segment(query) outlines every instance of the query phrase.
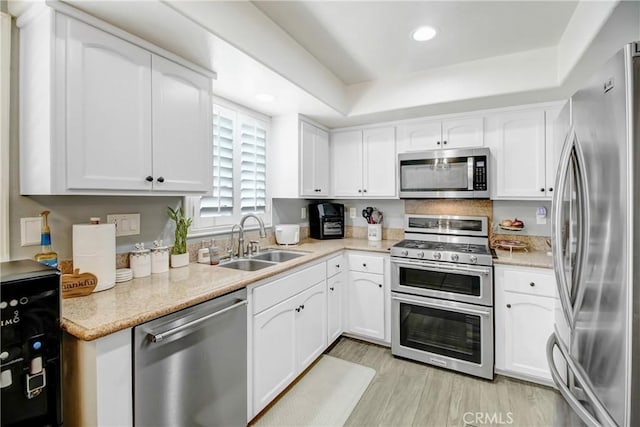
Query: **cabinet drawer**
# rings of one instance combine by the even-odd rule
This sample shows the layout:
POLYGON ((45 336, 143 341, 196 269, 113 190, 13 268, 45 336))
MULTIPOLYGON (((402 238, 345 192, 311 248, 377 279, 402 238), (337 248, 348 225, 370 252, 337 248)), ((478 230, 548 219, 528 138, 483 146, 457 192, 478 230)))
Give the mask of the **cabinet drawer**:
POLYGON ((504 289, 508 291, 524 293, 534 295, 554 297, 556 292, 555 276, 550 269, 549 272, 525 270, 521 271, 518 270, 504 269, 504 289))
POLYGON ((305 269, 257 287, 253 291, 253 314, 257 314, 266 309, 309 288, 317 283, 326 279, 326 270, 324 262, 305 269))
POLYGON ((384 261, 383 257, 377 257, 364 255, 354 254, 349 254, 349 269, 352 271, 364 272, 367 273, 384 274, 384 261))
POLYGON ((344 271, 344 257, 342 254, 327 260, 327 277, 331 277, 335 275, 344 271))

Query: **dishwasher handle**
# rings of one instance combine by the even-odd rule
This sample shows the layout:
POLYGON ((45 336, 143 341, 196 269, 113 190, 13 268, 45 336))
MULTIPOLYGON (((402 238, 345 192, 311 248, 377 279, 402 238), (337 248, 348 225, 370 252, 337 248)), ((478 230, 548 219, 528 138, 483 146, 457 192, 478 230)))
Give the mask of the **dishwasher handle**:
POLYGON ((240 300, 232 305, 221 310, 212 313, 187 323, 160 333, 149 333, 148 336, 149 340, 154 343, 159 343, 175 334, 196 326, 206 321, 242 306, 247 305, 248 301, 246 300, 240 300))

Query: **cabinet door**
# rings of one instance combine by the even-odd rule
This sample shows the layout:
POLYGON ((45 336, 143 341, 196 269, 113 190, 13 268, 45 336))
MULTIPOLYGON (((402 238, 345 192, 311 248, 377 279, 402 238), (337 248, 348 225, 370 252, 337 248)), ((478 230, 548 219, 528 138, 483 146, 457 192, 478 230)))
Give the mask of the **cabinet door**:
POLYGON ((394 197, 396 194, 396 182, 395 129, 391 127, 386 128, 364 129, 363 134, 363 196, 368 197, 394 197))
POLYGON ((402 125, 398 126, 398 152, 404 152, 435 149, 441 148, 442 134, 441 121, 431 121, 429 122, 422 122, 402 125))
POLYGON ((329 196, 329 137, 327 132, 305 122, 301 122, 301 139, 300 143, 301 155, 301 196, 329 196))
POLYGON ((177 191, 205 193, 211 189, 212 177, 212 105, 209 91, 210 83, 208 78, 166 59, 153 55, 153 165, 154 191, 177 191))
POLYGON ((323 352, 327 345, 327 340, 326 283, 322 281, 296 297, 296 347, 297 367, 299 373, 308 366, 323 352))
POLYGON ((73 19, 59 16, 58 24, 66 39, 66 54, 65 59, 67 90, 66 95, 67 116, 65 128, 66 136, 66 188, 74 190, 100 189, 109 190, 151 190, 152 184, 144 179, 152 175, 151 94, 151 54, 121 39, 73 19))
POLYGON ((344 273, 340 273, 327 279, 327 308, 328 344, 332 343, 343 333, 342 319, 343 307, 344 277, 344 273))
POLYGON ((554 189, 556 175, 563 146, 570 124, 569 100, 562 108, 553 109, 545 111, 546 143, 546 191, 548 197, 552 197, 554 189))
POLYGON ((442 148, 448 149, 466 147, 481 147, 484 143, 484 119, 480 117, 478 118, 472 118, 452 120, 447 120, 442 122, 442 148))
POLYGON ((551 380, 550 374, 546 357, 546 342, 553 331, 554 315, 554 298, 516 293, 507 291, 504 297, 505 306, 497 308, 505 312, 504 337, 504 368, 508 371, 546 380, 551 380))
POLYGON ((546 198, 545 181, 545 129, 544 110, 507 113, 499 115, 496 119, 492 147, 492 155, 496 161, 493 167, 496 179, 493 192, 493 198, 546 198))
POLYGON ((332 134, 332 161, 333 173, 332 171, 334 195, 336 197, 347 197, 362 196, 362 192, 363 188, 362 183, 363 170, 362 163, 362 131, 345 131, 332 134))
POLYGON ((298 314, 294 309, 299 306, 293 297, 253 317, 253 407, 254 413, 258 413, 290 383, 297 376, 296 353, 296 328, 295 324, 298 314))
POLYGON ((315 184, 315 148, 316 128, 313 126, 305 122, 301 122, 300 127, 300 144, 301 156, 300 160, 301 164, 301 196, 314 196, 318 195, 318 188, 315 184))
POLYGON ((367 337, 384 340, 384 276, 379 274, 366 273, 351 271, 349 273, 348 304, 349 332, 367 337))
POLYGON ((318 128, 316 128, 316 133, 314 141, 314 147, 313 151, 314 155, 314 168, 313 172, 314 178, 314 186, 319 190, 316 195, 323 196, 329 196, 329 170, 329 139, 328 132, 318 128))

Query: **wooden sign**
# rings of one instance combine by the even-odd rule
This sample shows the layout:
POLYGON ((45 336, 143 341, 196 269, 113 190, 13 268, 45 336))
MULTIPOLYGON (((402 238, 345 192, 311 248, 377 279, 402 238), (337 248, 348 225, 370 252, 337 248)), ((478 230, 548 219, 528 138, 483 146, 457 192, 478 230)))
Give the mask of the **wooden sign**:
POLYGON ((78 269, 74 269, 74 274, 62 274, 62 298, 70 298, 84 296, 91 294, 97 285, 98 281, 97 277, 93 274, 88 272, 80 274, 78 269))

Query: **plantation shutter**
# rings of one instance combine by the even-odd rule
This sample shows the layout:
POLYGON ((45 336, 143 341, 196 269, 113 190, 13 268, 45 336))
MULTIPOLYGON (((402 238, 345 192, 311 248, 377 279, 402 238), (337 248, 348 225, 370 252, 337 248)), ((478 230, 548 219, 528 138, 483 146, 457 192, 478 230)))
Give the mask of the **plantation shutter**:
POLYGON ((246 117, 240 117, 240 126, 241 158, 240 202, 242 214, 251 213, 264 213, 266 208, 266 128, 260 121, 246 117))
POLYGON ((233 215, 234 190, 233 185, 233 164, 235 113, 225 109, 215 106, 214 111, 213 136, 213 187, 212 196, 202 197, 200 205, 200 217, 208 217, 226 215, 233 215))

